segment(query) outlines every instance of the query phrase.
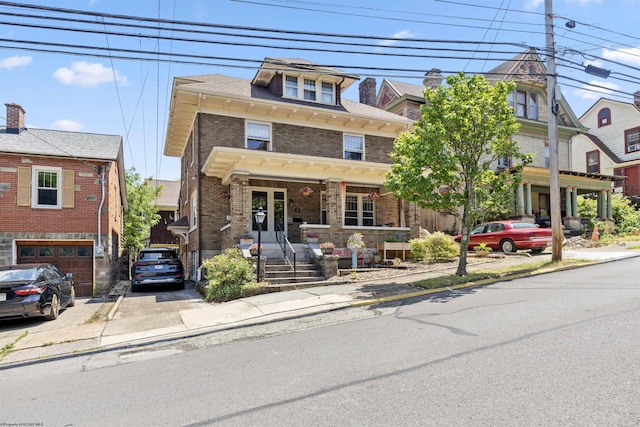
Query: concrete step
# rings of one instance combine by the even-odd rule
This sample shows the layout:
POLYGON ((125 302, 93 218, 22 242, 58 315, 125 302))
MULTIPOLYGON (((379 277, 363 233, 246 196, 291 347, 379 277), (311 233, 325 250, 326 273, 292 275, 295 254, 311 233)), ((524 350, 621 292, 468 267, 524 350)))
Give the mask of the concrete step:
POLYGON ((275 277, 269 278, 265 277, 265 281, 266 281, 272 286, 277 285, 294 286, 298 284, 323 282, 322 281, 327 279, 322 276, 316 276, 302 277, 296 276, 298 277, 275 277))

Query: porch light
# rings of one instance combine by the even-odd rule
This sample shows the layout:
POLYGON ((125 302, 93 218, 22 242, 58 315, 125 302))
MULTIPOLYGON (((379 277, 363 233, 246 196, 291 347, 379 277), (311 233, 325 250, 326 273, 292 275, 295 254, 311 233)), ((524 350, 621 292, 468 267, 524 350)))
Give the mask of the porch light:
POLYGON ((265 219, 266 215, 263 210, 261 205, 255 215, 255 219, 258 226, 258 240, 257 247, 258 245, 257 266, 257 282, 260 283, 260 272, 261 250, 262 249, 261 242, 261 232, 263 223, 265 219))

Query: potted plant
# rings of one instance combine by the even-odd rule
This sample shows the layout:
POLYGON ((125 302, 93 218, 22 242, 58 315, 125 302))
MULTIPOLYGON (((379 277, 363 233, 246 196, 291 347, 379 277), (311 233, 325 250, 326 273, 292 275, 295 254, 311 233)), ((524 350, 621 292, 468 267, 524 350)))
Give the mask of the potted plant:
POLYGON ((477 246, 473 248, 477 257, 486 257, 492 249, 486 244, 486 243, 482 242, 477 246))
POLYGON ((335 247, 335 245, 331 242, 324 242, 320 244, 320 248, 323 254, 332 254, 335 247))
POLYGON ((247 234, 242 235, 240 239, 240 243, 243 244, 253 244, 253 235, 249 233, 245 233, 247 234))
MULTIPOLYGON (((253 243, 248 249, 251 255, 253 256, 257 256, 258 254, 258 245, 257 243, 253 243)), ((260 250, 264 249, 263 245, 260 245, 260 250)))
POLYGON ((305 234, 306 238, 306 242, 312 244, 318 243, 319 235, 318 233, 314 232, 308 232, 305 234))
POLYGON ((310 195, 313 191, 310 187, 306 186, 304 186, 299 189, 300 194, 301 194, 306 197, 310 195))

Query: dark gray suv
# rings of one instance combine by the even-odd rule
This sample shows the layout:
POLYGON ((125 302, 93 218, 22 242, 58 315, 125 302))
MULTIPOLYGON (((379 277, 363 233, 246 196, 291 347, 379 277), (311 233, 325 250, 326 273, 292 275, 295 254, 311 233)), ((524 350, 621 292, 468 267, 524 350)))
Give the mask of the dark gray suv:
POLYGON ((137 258, 132 267, 132 292, 140 291, 144 287, 151 287, 157 285, 171 285, 177 289, 184 289, 185 285, 184 270, 183 266, 175 250, 168 248, 146 248, 139 251, 137 258))

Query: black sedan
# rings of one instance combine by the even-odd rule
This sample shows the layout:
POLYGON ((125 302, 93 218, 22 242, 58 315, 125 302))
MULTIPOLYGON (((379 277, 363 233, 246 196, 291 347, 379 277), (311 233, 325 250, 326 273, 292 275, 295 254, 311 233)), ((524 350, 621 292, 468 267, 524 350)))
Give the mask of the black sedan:
POLYGON ((61 309, 75 305, 75 292, 71 273, 62 276, 54 265, 48 264, 22 264, 0 267, 0 318, 33 317, 43 317, 48 320, 56 319, 61 309))

